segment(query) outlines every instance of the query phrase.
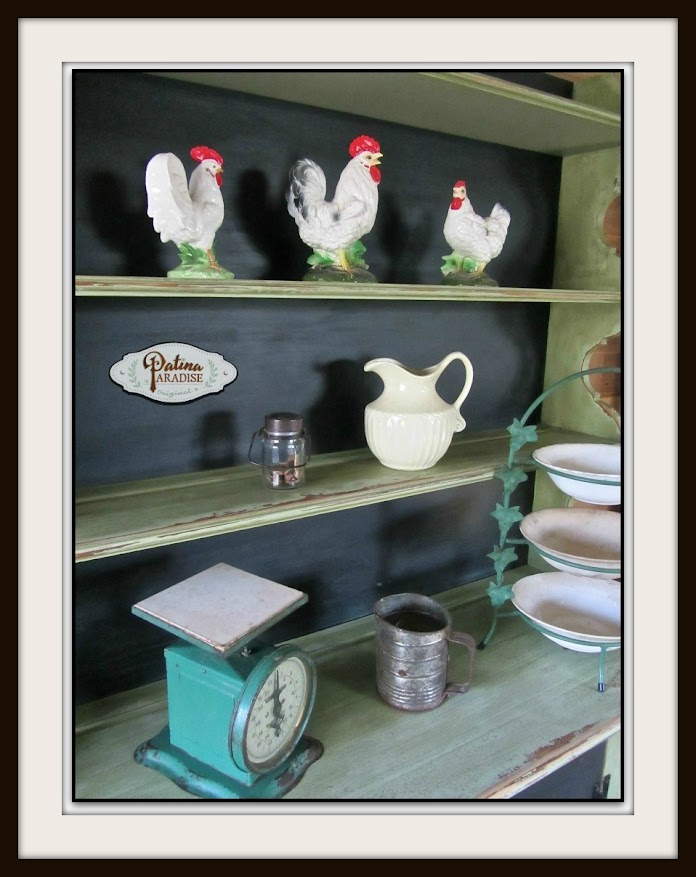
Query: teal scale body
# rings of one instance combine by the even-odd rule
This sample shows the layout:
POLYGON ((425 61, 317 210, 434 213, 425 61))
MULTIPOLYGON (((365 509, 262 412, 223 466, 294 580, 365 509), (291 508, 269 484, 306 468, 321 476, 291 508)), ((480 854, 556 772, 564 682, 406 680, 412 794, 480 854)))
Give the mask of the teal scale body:
POLYGON ((309 766, 323 754, 323 746, 319 741, 304 734, 316 697, 316 676, 313 663, 307 654, 289 645, 248 647, 225 659, 183 642, 165 649, 169 724, 155 737, 139 746, 134 757, 139 763, 159 770, 184 789, 200 797, 232 799, 239 798, 275 799, 281 797, 297 784, 309 766), (271 683, 287 664, 302 667, 306 685, 296 698, 294 712, 284 713, 281 697, 275 698, 271 683), (249 729, 264 730, 270 742, 268 751, 261 755, 254 753, 249 729), (265 705, 269 700, 279 705, 274 726, 274 712, 265 705))
POLYGON ((298 783, 309 766, 323 755, 323 744, 304 733, 315 703, 317 680, 315 664, 308 654, 292 644, 269 645, 258 635, 306 600, 306 594, 221 563, 133 606, 131 611, 181 639, 164 650, 168 706, 168 724, 154 737, 140 744, 133 754, 136 762, 157 770, 194 795, 206 798, 280 798, 298 783))
POLYGON ((169 714, 170 738, 172 745, 187 752, 195 758, 221 772, 232 776, 245 785, 251 785, 257 777, 237 765, 231 755, 231 729, 236 706, 250 672, 267 654, 265 650, 255 655, 253 651, 247 657, 233 656, 225 660, 188 644, 177 644, 165 649, 169 714))

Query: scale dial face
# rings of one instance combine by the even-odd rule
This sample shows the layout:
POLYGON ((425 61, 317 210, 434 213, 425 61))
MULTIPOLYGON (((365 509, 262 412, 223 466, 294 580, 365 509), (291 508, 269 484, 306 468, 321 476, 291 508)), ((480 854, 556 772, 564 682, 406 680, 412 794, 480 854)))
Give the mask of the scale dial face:
POLYGON ((264 773, 274 769, 288 757, 298 742, 306 726, 314 700, 316 681, 314 666, 304 653, 297 651, 285 652, 280 649, 274 653, 271 662, 263 661, 255 668, 259 671, 250 675, 232 721, 232 755, 237 763, 242 759, 244 769, 254 773, 264 773), (241 742, 239 746, 234 745, 236 740, 241 742))

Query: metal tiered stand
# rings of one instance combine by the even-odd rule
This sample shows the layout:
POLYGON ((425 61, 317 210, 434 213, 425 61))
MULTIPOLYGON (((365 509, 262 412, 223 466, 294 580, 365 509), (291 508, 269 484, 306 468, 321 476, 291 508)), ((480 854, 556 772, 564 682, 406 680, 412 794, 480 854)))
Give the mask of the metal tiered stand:
MULTIPOLYGON (((518 558, 514 545, 530 545, 527 539, 508 538, 509 530, 525 518, 519 507, 510 505, 511 496, 519 484, 528 479, 523 467, 535 462, 532 458, 521 462, 518 458, 518 453, 526 444, 537 441, 536 425, 527 425, 528 418, 546 398, 562 386, 575 379, 598 373, 621 373, 621 367, 603 367, 583 370, 567 376, 552 385, 536 398, 520 420, 515 419, 507 430, 511 436, 507 465, 495 475, 503 481, 502 504, 497 504, 492 516, 498 521, 500 534, 499 543, 488 556, 493 560, 497 579, 489 584, 488 593, 494 612, 490 628, 478 646, 480 650, 485 648, 493 635, 499 618, 517 616, 541 633, 548 633, 532 619, 516 608, 510 611, 500 611, 505 603, 513 598, 513 588, 504 582, 504 570, 518 558)), ((621 637, 614 639, 606 638, 592 646, 599 651, 598 664, 598 692, 605 691, 604 671, 606 652, 621 647, 621 637)), ((565 565, 581 570, 586 574, 596 572, 606 573, 607 567, 600 568, 564 560, 565 565)), ((587 641, 553 632, 553 638, 570 644, 586 646, 587 641)), ((611 482, 564 473, 564 477, 596 484, 616 484, 611 482)), ((545 552, 535 546, 541 555, 545 557, 545 552)), ((621 571, 616 569, 616 577, 620 577, 621 571)))

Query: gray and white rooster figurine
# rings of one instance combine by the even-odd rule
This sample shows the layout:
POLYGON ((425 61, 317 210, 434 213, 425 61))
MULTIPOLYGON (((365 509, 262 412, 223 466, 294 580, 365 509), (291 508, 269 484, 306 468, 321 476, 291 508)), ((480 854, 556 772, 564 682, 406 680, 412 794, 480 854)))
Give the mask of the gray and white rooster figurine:
POLYGON ((496 281, 489 277, 484 270, 489 262, 500 254, 506 239, 511 217, 507 209, 496 203, 489 217, 484 218, 476 214, 467 194, 466 183, 459 179, 454 185, 452 192, 453 197, 444 223, 444 237, 452 249, 452 253, 448 256, 443 257, 445 264, 440 267, 446 283, 456 285, 480 285, 497 286, 496 281))
POLYGON ((235 275, 218 264, 213 248, 216 234, 224 218, 224 203, 221 192, 223 159, 218 152, 205 146, 196 146, 190 150, 191 157, 199 163, 192 173, 189 182, 182 161, 173 153, 159 153, 151 158, 146 168, 145 181, 148 201, 147 212, 163 242, 173 241, 178 247, 181 264, 166 275, 172 277, 230 279, 235 275))
POLYGON ((360 135, 353 140, 349 148, 351 158, 343 170, 337 183, 333 200, 326 200, 327 182, 322 168, 311 159, 305 158, 295 162, 290 171, 287 198, 288 213, 295 219, 301 240, 314 251, 307 261, 311 268, 304 280, 330 280, 354 282, 375 281, 362 257, 365 250, 360 238, 372 230, 376 218, 378 205, 378 185, 382 176, 378 167, 382 155, 379 142, 367 135, 360 135))

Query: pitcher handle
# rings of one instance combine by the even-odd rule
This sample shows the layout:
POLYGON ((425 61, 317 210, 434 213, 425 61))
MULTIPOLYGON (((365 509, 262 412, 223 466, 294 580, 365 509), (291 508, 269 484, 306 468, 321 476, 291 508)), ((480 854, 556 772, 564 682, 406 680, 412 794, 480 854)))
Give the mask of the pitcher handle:
POLYGON ((464 387, 455 401, 451 406, 457 411, 457 418, 454 432, 458 432, 463 430, 466 426, 466 422, 459 410, 469 393, 473 382, 473 366, 469 358, 461 352, 453 352, 443 359, 439 366, 440 374, 453 360, 459 360, 464 363, 466 371, 466 377, 464 387))
POLYGON ((463 693, 467 692, 471 685, 477 649, 476 641, 468 634, 461 632, 453 631, 449 631, 446 636, 447 640, 451 642, 460 644, 466 647, 469 652, 469 673, 467 681, 463 683, 448 683, 444 691, 444 697, 448 697, 454 694, 463 693))

